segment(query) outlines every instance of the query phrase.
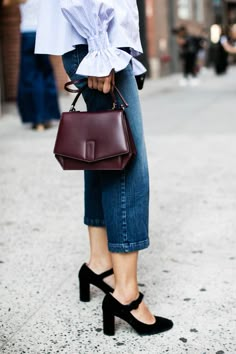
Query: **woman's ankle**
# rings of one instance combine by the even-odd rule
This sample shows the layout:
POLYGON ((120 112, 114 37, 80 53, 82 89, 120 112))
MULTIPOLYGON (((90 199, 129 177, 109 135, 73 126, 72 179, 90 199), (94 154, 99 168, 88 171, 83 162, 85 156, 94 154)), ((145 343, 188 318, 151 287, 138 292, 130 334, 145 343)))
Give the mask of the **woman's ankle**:
POLYGON ((90 259, 87 265, 91 270, 98 274, 106 271, 112 268, 112 263, 110 259, 102 259, 104 260, 96 259, 90 259))
POLYGON ((122 287, 122 289, 120 289, 116 287, 112 295, 117 300, 122 304, 126 305, 137 299, 139 295, 139 292, 138 287, 134 286, 135 287, 122 287))

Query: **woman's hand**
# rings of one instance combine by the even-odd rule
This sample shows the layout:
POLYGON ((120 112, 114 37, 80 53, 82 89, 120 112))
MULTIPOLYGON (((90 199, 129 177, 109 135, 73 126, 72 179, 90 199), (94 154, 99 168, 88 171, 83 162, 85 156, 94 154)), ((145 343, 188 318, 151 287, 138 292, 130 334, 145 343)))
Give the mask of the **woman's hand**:
POLYGON ((110 76, 102 77, 96 77, 92 76, 88 77, 88 87, 91 89, 96 89, 106 94, 113 90, 113 89, 115 85, 115 73, 113 69, 109 75, 110 76))

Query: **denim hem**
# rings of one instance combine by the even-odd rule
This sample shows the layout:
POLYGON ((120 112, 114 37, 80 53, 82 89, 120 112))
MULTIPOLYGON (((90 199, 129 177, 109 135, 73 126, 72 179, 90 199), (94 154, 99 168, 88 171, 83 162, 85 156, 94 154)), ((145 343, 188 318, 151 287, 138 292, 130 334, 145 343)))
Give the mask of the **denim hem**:
POLYGON ((88 226, 92 226, 103 227, 105 226, 105 221, 101 219, 91 219, 87 217, 84 217, 84 224, 88 226))
POLYGON ((142 250, 146 248, 148 248, 149 244, 150 244, 149 239, 148 239, 139 242, 129 243, 130 242, 118 244, 108 242, 108 248, 110 252, 115 253, 128 253, 137 251, 142 250))

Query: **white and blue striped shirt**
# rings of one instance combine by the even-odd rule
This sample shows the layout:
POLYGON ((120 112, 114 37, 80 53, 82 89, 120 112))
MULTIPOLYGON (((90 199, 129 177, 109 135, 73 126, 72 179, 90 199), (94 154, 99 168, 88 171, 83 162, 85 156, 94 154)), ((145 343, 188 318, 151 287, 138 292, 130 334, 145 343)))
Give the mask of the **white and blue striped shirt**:
MULTIPOLYGON (((87 76, 105 76, 109 74, 112 69, 119 71, 125 68, 133 57, 142 52, 139 31, 139 25, 138 12, 136 0, 41 0, 41 6, 38 19, 38 23, 35 53, 61 55, 74 49, 77 44, 87 44, 89 53, 80 64, 76 73, 87 76), (126 52, 118 48, 127 47, 131 49, 131 55, 126 52)), ((145 68, 136 60, 133 59, 134 74, 140 74, 145 72, 145 68)))

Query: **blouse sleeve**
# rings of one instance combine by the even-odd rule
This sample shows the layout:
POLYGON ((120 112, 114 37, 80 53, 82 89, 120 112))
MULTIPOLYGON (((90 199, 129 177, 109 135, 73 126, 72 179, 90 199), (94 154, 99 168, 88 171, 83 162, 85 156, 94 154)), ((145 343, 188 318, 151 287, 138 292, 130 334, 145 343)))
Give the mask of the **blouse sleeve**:
POLYGON ((130 54, 111 45, 109 41, 109 28, 114 18, 114 11, 113 0, 108 1, 96 0, 60 0, 62 12, 66 18, 71 24, 79 35, 86 39, 88 46, 88 53, 80 64, 77 70, 78 74, 86 76, 95 76, 100 77, 109 75, 112 69, 113 69, 117 72, 125 68, 133 57, 130 54))

